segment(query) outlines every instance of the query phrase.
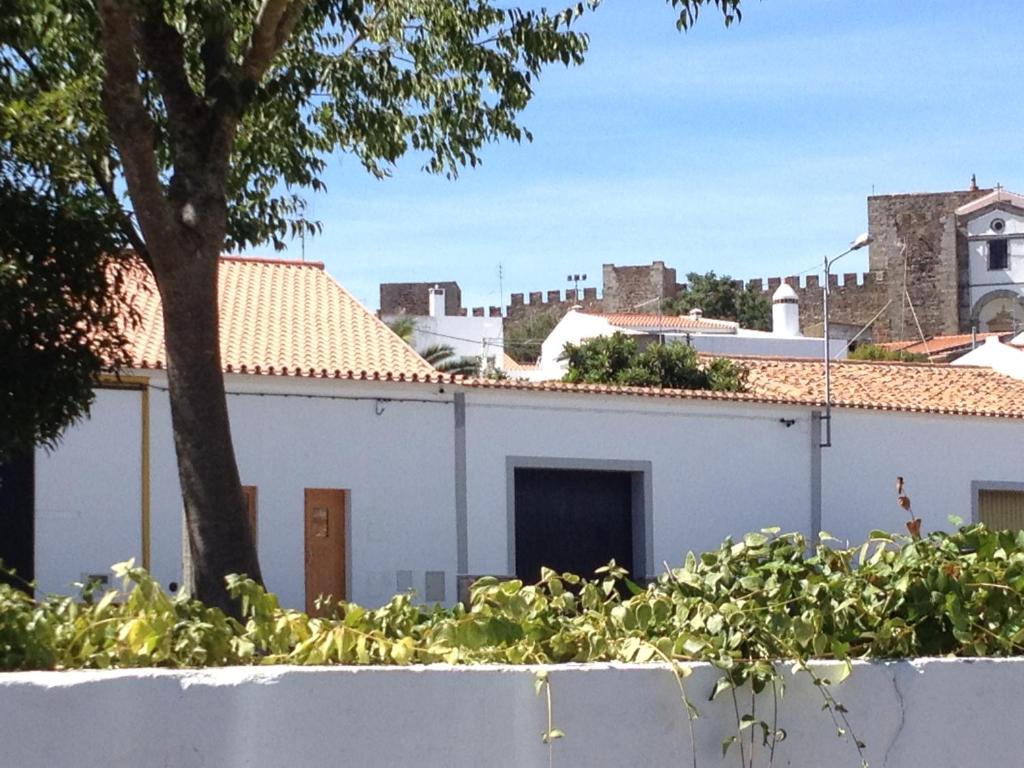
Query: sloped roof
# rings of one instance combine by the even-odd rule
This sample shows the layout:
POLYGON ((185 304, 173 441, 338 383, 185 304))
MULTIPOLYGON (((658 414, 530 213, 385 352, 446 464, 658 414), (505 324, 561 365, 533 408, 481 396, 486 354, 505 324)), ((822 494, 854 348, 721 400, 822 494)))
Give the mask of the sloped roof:
POLYGON ((946 335, 931 337, 924 341, 918 340, 907 340, 895 342, 882 342, 878 346, 895 351, 900 351, 912 354, 926 354, 935 362, 946 362, 951 354, 970 348, 973 341, 980 343, 986 339, 993 336, 1001 338, 1010 337, 1010 333, 1000 332, 984 332, 986 333, 946 335))
POLYGON ((668 315, 633 313, 605 313, 585 312, 581 314, 591 315, 605 319, 610 325, 632 329, 643 329, 654 330, 663 329, 704 331, 734 331, 739 327, 737 322, 685 315, 668 315))
POLYGON ((1024 209, 1024 196, 1001 188, 999 188, 956 209, 955 213, 961 217, 984 209, 990 206, 996 206, 1004 204, 1020 209, 1024 209))
MULTIPOLYGON (((323 270, 323 263, 232 257, 222 257, 219 268, 221 352, 224 372, 342 378, 382 378, 406 380, 434 380, 442 376, 323 270)), ((167 360, 160 298, 150 271, 140 265, 132 269, 127 289, 142 320, 130 334, 130 349, 134 368, 165 368, 167 360)))
POLYGON ((984 366, 1016 379, 1024 379, 1024 351, 1015 346, 1002 343, 998 336, 991 336, 985 342, 961 357, 950 363, 955 366, 984 366))
MULTIPOLYGON (((1024 418, 1024 383, 986 368, 952 367, 947 365, 860 361, 836 361, 831 365, 833 406, 863 409, 1020 418, 1024 418)), ((737 357, 735 361, 747 367, 749 374, 747 391, 739 393, 578 384, 516 380, 492 381, 474 379, 464 385, 475 388, 628 395, 667 398, 739 401, 824 407, 824 378, 822 362, 802 359, 737 357)))

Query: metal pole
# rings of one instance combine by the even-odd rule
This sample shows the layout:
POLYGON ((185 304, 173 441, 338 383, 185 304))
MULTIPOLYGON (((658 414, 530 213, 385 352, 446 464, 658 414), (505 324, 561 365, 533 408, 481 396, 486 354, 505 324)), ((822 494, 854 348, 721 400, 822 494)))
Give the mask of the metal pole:
POLYGON ((830 262, 827 255, 824 259, 824 276, 825 284, 823 290, 823 321, 824 349, 825 413, 822 418, 825 422, 825 439, 819 446, 824 447, 831 447, 831 390, 830 367, 829 322, 829 308, 828 304, 830 280, 830 262))

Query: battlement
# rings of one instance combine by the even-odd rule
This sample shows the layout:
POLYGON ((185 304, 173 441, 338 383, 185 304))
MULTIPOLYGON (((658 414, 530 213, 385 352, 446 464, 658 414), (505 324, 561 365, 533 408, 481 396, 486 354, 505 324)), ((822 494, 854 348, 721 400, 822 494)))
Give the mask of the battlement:
POLYGON ((554 305, 560 305, 564 303, 587 302, 595 302, 600 300, 598 296, 596 287, 587 287, 582 290, 582 297, 577 296, 577 289, 566 289, 563 294, 561 290, 551 290, 546 292, 538 291, 526 293, 511 293, 509 309, 527 306, 534 307, 544 307, 554 305), (526 301, 527 295, 530 301, 526 301))
MULTIPOLYGON (((751 291, 771 295, 784 281, 798 292, 811 290, 820 291, 822 287, 821 275, 815 274, 798 276, 758 278, 747 280, 744 286, 751 291)), ((829 287, 842 289, 861 288, 873 288, 886 283, 885 272, 868 272, 859 273, 829 274, 829 287)), ((744 287, 743 281, 735 281, 738 287, 744 287)))

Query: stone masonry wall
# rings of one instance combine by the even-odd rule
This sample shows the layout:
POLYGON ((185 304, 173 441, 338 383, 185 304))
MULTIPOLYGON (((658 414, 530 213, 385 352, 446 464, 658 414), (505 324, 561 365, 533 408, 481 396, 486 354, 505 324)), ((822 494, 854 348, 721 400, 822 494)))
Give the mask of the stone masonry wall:
MULTIPOLYGON (((955 192, 869 196, 867 200, 868 229, 874 240, 869 249, 869 271, 863 274, 849 273, 831 276, 830 322, 858 328, 872 324, 863 337, 877 342, 919 337, 919 331, 928 337, 969 331, 969 307, 965 303, 967 243, 956 222, 955 209, 992 191, 974 188, 955 192)), ((623 266, 603 264, 601 297, 596 288, 585 288, 581 297, 573 290, 537 292, 513 294, 506 310, 506 324, 545 314, 560 319, 574 304, 595 312, 656 312, 659 301, 676 295, 682 288, 675 269, 655 260, 651 265, 623 266)), ((820 334, 822 322, 822 288, 820 276, 753 279, 745 284, 769 299, 783 279, 796 290, 800 303, 801 328, 808 334, 820 334)), ((394 283, 381 285, 382 314, 396 313, 398 307, 413 314, 426 314, 427 290, 434 283, 394 283)), ((462 297, 455 283, 439 283, 447 289, 446 313, 458 315, 462 297)))
POLYGON ((625 312, 656 313, 660 302, 675 295, 679 290, 675 269, 666 267, 663 261, 655 261, 649 266, 616 266, 612 264, 603 265, 603 280, 604 312, 625 312))
POLYGON ((886 322, 889 336, 895 339, 919 337, 918 327, 927 336, 958 333, 969 330, 961 317, 960 272, 966 258, 966 241, 958 231, 955 213, 956 208, 990 192, 990 189, 972 189, 955 192, 872 196, 867 199, 869 233, 875 238, 870 247, 870 268, 874 271, 884 271, 888 277, 886 322))
POLYGON ((380 283, 380 315, 405 314, 423 316, 429 315, 429 290, 435 286, 445 289, 445 315, 456 316, 464 313, 460 311, 462 306, 461 290, 455 281, 444 281, 442 282, 390 283, 380 283))
POLYGON ((539 291, 531 292, 527 295, 522 293, 511 293, 510 303, 506 308, 506 324, 517 322, 540 315, 552 315, 557 320, 567 313, 571 307, 578 305, 589 311, 598 312, 605 311, 603 299, 599 298, 595 287, 583 288, 582 295, 578 297, 575 289, 564 290, 564 298, 561 290, 539 291))
MULTIPOLYGON (((855 326, 859 329, 871 324, 860 338, 877 342, 890 340, 886 316, 874 317, 885 304, 887 293, 886 274, 878 272, 869 272, 864 274, 852 273, 834 274, 830 276, 830 322, 839 325, 855 326)), ((795 276, 751 280, 746 283, 748 289, 760 293, 769 300, 782 282, 788 283, 798 294, 801 330, 808 335, 818 335, 822 334, 823 308, 823 288, 821 277, 817 275, 808 275, 802 278, 795 276)))

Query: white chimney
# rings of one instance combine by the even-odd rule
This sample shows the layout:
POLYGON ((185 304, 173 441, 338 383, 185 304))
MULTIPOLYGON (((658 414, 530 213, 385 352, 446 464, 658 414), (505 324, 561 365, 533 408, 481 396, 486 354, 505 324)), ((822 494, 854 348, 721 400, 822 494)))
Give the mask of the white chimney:
POLYGON ((695 308, 690 309, 688 313, 689 318, 695 320, 700 320, 703 316, 703 310, 697 307, 693 307, 695 308))
POLYGON ((783 282, 774 293, 772 299, 772 333, 779 336, 794 337, 802 336, 800 331, 798 297, 792 286, 783 282))
POLYGON ((445 314, 445 290, 436 285, 429 289, 429 317, 443 317, 445 314))

